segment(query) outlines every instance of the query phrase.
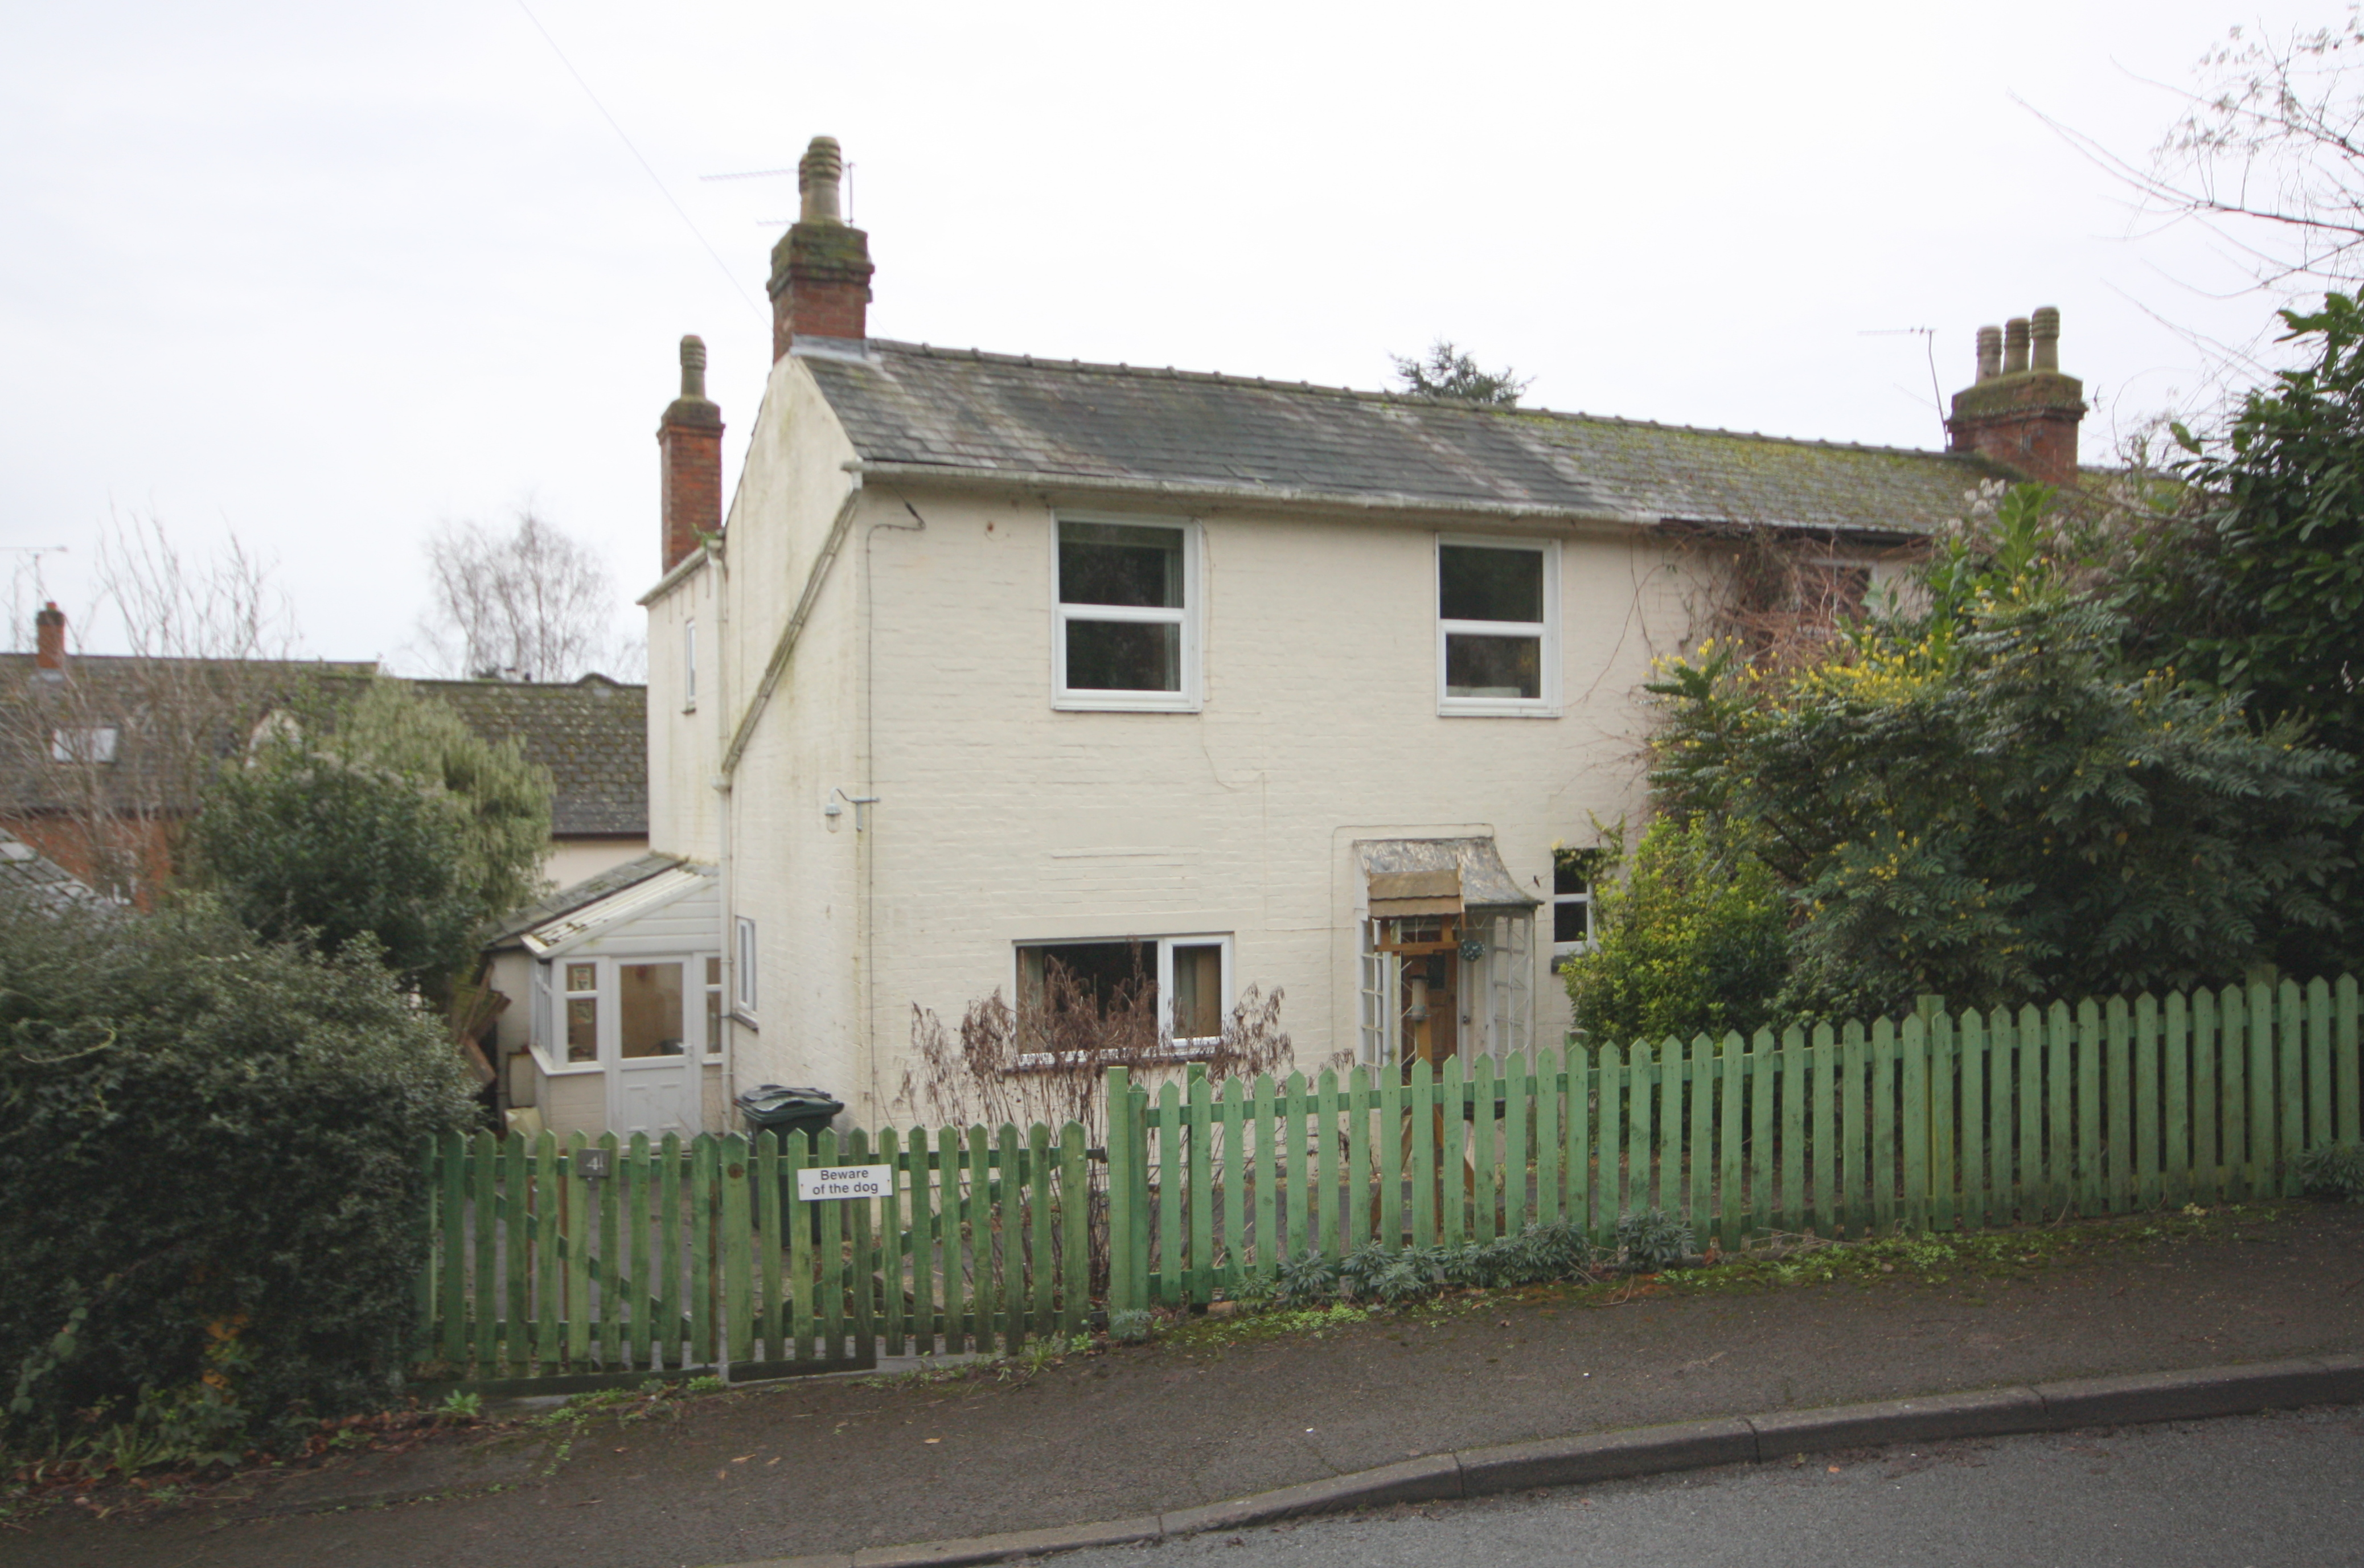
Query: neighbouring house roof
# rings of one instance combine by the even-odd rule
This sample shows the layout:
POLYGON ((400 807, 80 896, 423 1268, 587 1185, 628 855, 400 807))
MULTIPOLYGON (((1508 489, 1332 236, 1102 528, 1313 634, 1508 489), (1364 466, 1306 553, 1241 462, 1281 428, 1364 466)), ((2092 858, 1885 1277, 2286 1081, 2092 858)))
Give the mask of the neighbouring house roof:
POLYGON ((256 721, 312 680, 368 678, 377 667, 370 662, 166 659, 74 654, 62 673, 41 671, 31 653, 0 653, 0 814, 84 812, 102 800, 108 810, 183 815, 190 811, 213 763, 235 756, 249 742, 256 721))
POLYGON ((1511 409, 1206 373, 1052 361, 871 339, 863 357, 812 354, 803 359, 864 462, 917 473, 1021 478, 1138 490, 1523 517, 1567 517, 1720 528, 1763 526, 1874 534, 1924 533, 1961 516, 1966 494, 2003 472, 1970 456, 1784 439, 1540 410, 1511 409))
POLYGON ((51 906, 83 902, 112 903, 13 835, 0 830, 0 897, 39 900, 51 906))
POLYGON ((419 694, 447 703, 478 734, 489 740, 521 739, 527 760, 548 769, 553 780, 552 832, 554 837, 642 837, 648 833, 646 688, 593 674, 570 684, 543 684, 493 681, 418 681, 411 684, 419 694))
MULTIPOLYGON (((318 682, 359 682, 379 677, 374 662, 173 659, 73 654, 61 672, 41 670, 30 653, 0 653, 0 817, 169 821, 188 816, 216 766, 240 754, 265 717, 318 682)), ((552 832, 554 839, 644 839, 647 832, 645 688, 592 674, 576 683, 540 684, 475 681, 411 682, 420 695, 446 702, 472 729, 490 741, 520 738, 528 759, 548 769, 553 780, 552 832)))
POLYGON ((681 857, 653 852, 608 868, 515 913, 488 933, 484 943, 488 949, 517 945, 526 937, 615 895, 630 890, 687 863, 681 857))

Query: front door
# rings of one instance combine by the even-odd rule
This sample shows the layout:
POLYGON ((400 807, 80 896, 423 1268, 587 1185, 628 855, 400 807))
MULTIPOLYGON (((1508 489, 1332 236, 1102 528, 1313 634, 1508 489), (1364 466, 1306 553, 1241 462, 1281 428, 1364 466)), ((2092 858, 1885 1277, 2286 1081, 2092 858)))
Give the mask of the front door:
POLYGON ((643 961, 609 959, 613 1024, 606 1040, 610 1129, 622 1137, 640 1131, 654 1139, 670 1130, 687 1137, 700 1130, 704 1041, 691 1040, 692 1014, 686 963, 678 959, 643 961))

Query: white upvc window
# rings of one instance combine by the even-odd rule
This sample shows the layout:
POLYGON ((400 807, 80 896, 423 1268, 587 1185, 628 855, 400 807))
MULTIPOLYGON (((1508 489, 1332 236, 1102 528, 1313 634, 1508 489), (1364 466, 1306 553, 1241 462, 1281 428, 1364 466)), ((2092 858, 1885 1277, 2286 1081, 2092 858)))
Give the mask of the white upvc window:
POLYGON ((1592 882, 1589 867, 1556 856, 1551 906, 1553 927, 1552 951, 1555 969, 1567 957, 1590 950, 1594 941, 1592 882))
POLYGON ((599 1062, 600 965, 597 960, 568 960, 562 962, 563 987, 556 1055, 568 1065, 591 1065, 599 1062))
POLYGON ((720 1051, 719 1010, 721 983, 719 959, 709 957, 563 957, 548 965, 555 973, 548 984, 537 976, 535 997, 548 1000, 554 1013, 547 1037, 535 1039, 546 1073, 591 1072, 618 1062, 690 1054, 711 1056, 720 1051))
POLYGON ((734 1009, 752 1018, 756 1014, 758 998, 756 924, 751 917, 740 917, 735 919, 734 981, 734 1009))
POLYGON ((719 955, 710 955, 704 960, 705 1051, 708 1056, 719 1056, 722 1050, 723 1004, 722 961, 719 955))
POLYGON ((695 712, 697 699, 697 646, 696 619, 690 618, 684 623, 684 651, 683 712, 695 712))
MULTIPOLYGON (((1021 1030, 1044 1005, 1053 966, 1063 969, 1087 1004, 1105 1015, 1145 988, 1152 988, 1163 1049, 1178 1058, 1205 1054, 1220 1043, 1230 1016, 1235 985, 1232 937, 1225 933, 1150 938, 1122 938, 1018 944, 1015 984, 1021 1030)), ((1049 1065, 1048 1054, 1038 1051, 1020 1054, 1019 1066, 1049 1065)))
POLYGON ((1556 717, 1558 710, 1558 546, 1556 541, 1524 541, 1439 536, 1436 551, 1436 642, 1440 714, 1458 716, 1556 717))
POLYGON ((1200 647, 1203 615, 1199 526, 1192 522, 1066 516, 1056 521, 1053 563, 1054 600, 1054 704, 1058 708, 1127 711, 1194 711, 1201 706, 1200 647))

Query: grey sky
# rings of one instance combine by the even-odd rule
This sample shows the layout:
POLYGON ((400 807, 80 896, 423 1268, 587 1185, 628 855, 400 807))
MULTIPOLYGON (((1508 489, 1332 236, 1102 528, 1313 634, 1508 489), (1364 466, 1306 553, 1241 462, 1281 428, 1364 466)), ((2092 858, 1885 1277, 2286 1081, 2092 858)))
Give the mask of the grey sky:
POLYGON ((1934 326, 1943 391, 1968 380, 1975 326, 2049 303, 2064 311, 2063 366, 2101 394, 2085 448, 2201 384, 2202 351, 2155 317, 2238 341, 2254 337, 2268 303, 2211 296, 2236 280, 2193 234, 2141 235, 2116 188, 2011 96, 2136 154, 2174 117, 2173 84, 2231 23, 2333 22, 2336 10, 2199 3, 1768 6, 1006 5, 730 3, 445 0, 382 4, 113 4, 14 8, 0 63, 0 545, 70 547, 43 563, 50 593, 80 616, 109 511, 153 515, 198 552, 229 528, 275 558, 313 654, 400 656, 427 595, 421 540, 443 518, 505 520, 523 502, 607 552, 625 627, 656 567, 656 416, 674 392, 675 339, 704 335, 734 476, 768 360, 767 252, 795 205, 794 179, 707 181, 699 176, 792 166, 811 134, 839 136, 853 164, 853 217, 873 235, 876 336, 1372 386, 1437 334, 1535 377, 1529 403, 1684 423, 1912 446, 1940 439, 1921 341, 1875 329, 1934 326), (728 265, 727 275, 586 97, 531 19, 537 17, 728 265))

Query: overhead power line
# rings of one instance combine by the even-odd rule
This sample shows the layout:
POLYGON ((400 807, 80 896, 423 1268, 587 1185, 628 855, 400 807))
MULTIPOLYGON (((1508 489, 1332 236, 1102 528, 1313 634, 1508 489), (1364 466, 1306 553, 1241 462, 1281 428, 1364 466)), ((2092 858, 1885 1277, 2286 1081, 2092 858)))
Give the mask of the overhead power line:
POLYGON ((763 313, 722 256, 674 196, 668 186, 574 66, 525 0, 517 0, 517 4, 593 105, 628 149, 667 203, 695 236, 742 298, 760 317, 763 313))

